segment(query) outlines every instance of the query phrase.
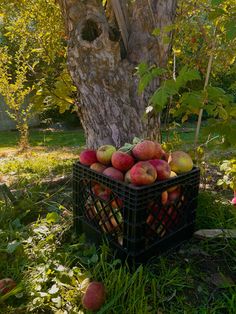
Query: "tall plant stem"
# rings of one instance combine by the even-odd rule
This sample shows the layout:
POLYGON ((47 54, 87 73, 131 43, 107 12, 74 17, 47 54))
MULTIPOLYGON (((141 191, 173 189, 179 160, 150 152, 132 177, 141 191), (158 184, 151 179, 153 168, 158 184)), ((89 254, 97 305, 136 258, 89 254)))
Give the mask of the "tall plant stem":
MULTIPOLYGON (((201 108, 199 112, 197 124, 195 135, 195 139, 194 143, 195 149, 196 149, 199 137, 199 135, 202 119, 203 112, 203 108, 201 108)), ((213 57, 213 51, 212 51, 209 57, 206 76, 205 78, 204 89, 205 91, 207 87, 209 82, 209 79, 212 67, 213 57)))

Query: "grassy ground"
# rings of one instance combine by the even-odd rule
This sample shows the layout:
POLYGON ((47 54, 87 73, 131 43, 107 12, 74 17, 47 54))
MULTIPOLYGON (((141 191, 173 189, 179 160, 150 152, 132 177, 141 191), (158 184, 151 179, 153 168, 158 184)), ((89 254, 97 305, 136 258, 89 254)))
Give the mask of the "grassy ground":
MULTIPOLYGON (((75 146, 79 146, 85 143, 84 135, 82 129, 77 129, 72 131, 71 130, 67 131, 68 130, 60 131, 49 131, 51 130, 46 131, 32 130, 30 132, 30 142, 31 146, 54 147, 61 147, 65 146, 68 147, 75 146)), ((17 131, 0 131, 0 150, 6 150, 6 148, 14 148, 17 146, 18 136, 17 131)))
MULTIPOLYGON (((15 313, 19 314, 36 313, 76 314, 89 313, 82 308, 81 299, 85 286, 89 280, 100 280, 104 282, 107 292, 106 303, 98 313, 113 314, 174 314, 178 313, 203 314, 220 314, 224 313, 235 314, 236 302, 236 240, 224 238, 205 240, 192 239, 178 250, 155 258, 150 263, 141 266, 134 271, 117 259, 105 243, 97 248, 87 242, 84 237, 75 234, 73 228, 71 193, 71 185, 62 184, 52 187, 39 184, 43 179, 70 174, 73 161, 78 157, 79 149, 84 143, 83 134, 78 130, 46 134, 34 131, 31 138, 34 147, 25 154, 6 153, 1 156, 0 173, 7 179, 14 177, 10 185, 17 189, 14 193, 18 201, 14 207, 9 199, 0 199, 0 278, 11 277, 17 282, 17 288, 5 296, 0 296, 0 313, 7 314, 15 313)), ((212 187, 211 191, 200 190, 196 221, 196 229, 207 228, 236 228, 236 212, 234 207, 212 187)), ((16 142, 10 131, 8 141, 4 141, 8 133, 0 133, 1 148, 6 152, 6 147, 15 148, 16 142)), ((191 139, 193 132, 181 136, 191 139)))

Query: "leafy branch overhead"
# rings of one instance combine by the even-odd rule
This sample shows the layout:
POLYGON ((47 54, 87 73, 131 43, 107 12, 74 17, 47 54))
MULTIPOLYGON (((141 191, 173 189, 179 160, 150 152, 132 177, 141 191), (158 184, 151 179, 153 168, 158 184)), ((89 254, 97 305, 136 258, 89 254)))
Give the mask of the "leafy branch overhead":
POLYGON ((168 101, 169 97, 175 96, 180 94, 181 89, 185 88, 188 82, 196 80, 201 80, 200 72, 194 69, 190 69, 186 66, 181 69, 177 78, 175 79, 170 79, 164 80, 162 79, 162 75, 167 73, 167 70, 161 68, 153 67, 149 68, 146 64, 142 63, 138 68, 137 73, 140 77, 138 89, 139 93, 143 92, 155 77, 160 77, 162 80, 162 82, 160 86, 154 93, 150 98, 149 102, 153 107, 156 112, 163 110, 168 101))

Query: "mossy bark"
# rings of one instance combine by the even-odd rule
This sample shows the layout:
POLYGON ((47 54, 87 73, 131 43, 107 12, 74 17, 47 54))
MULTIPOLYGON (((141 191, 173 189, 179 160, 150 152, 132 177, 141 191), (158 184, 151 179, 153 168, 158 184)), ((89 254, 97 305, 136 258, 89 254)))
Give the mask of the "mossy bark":
POLYGON ((59 0, 68 35, 68 64, 70 73, 78 90, 79 104, 79 114, 86 136, 87 146, 95 148, 102 144, 112 144, 120 146, 127 142, 132 141, 133 137, 147 137, 158 125, 148 123, 143 117, 150 96, 158 86, 158 79, 140 97, 137 92, 138 78, 135 74, 138 63, 145 62, 162 66, 166 65, 170 44, 165 43, 162 37, 152 36, 153 28, 162 28, 173 23, 176 5, 176 0, 120 1, 127 25, 128 41, 124 44, 110 1, 108 1, 106 7, 102 7, 102 1, 96 0, 59 0))

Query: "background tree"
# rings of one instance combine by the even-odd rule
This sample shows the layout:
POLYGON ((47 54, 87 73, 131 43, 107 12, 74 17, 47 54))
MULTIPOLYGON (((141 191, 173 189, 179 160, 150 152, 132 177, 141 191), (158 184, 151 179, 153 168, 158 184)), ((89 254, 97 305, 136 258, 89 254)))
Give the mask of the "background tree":
POLYGON ((7 48, 0 47, 0 53, 1 57, 0 62, 0 93, 4 98, 9 109, 8 112, 9 116, 16 122, 16 126, 19 132, 20 136, 19 145, 21 149, 25 149, 29 146, 28 133, 28 124, 29 120, 32 116, 32 104, 27 100, 27 96, 32 92, 32 88, 26 84, 27 82, 27 77, 29 70, 29 66, 26 65, 28 61, 27 55, 25 55, 24 47, 20 46, 14 57, 8 52, 7 48), (13 58, 14 60, 14 68, 12 68, 13 58))
MULTIPOLYGON (((199 2, 190 0, 178 2, 177 18, 172 26, 175 34, 173 44, 173 48, 171 56, 169 60, 168 67, 164 68, 150 67, 146 64, 139 64, 138 71, 140 77, 139 88, 140 93, 144 91, 156 76, 160 77, 162 82, 149 100, 147 111, 152 111, 155 115, 164 110, 175 121, 181 121, 183 124, 190 117, 195 116, 198 120, 195 139, 195 145, 197 147, 199 131, 201 124, 203 111, 208 118, 208 133, 216 133, 222 135, 225 146, 235 144, 236 140, 234 135, 236 131, 235 116, 236 118, 235 87, 236 65, 235 58, 236 28, 234 22, 236 15, 236 6, 235 1, 229 0, 206 0, 199 2)), ((161 29, 156 29, 155 34, 159 37, 161 33, 161 29)))
MULTIPOLYGON (((79 102, 79 114, 86 136, 88 147, 96 147, 102 144, 108 143, 119 146, 132 140, 134 136, 144 136, 147 125, 143 117, 148 98, 153 91, 160 83, 157 78, 141 97, 137 93, 138 78, 135 74, 137 65, 143 61, 149 64, 155 64, 159 66, 165 66, 167 61, 170 48, 170 41, 166 42, 163 37, 156 37, 152 33, 155 28, 161 29, 172 24, 174 18, 176 6, 176 0, 156 1, 152 0, 146 1, 139 0, 135 1, 59 0, 65 23, 68 39, 68 63, 71 76, 78 90, 79 102)), ((158 124, 152 124, 148 122, 149 129, 157 128, 158 124)), ((171 32, 168 32, 165 37, 171 38, 171 32)))
POLYGON ((39 114, 53 108, 58 107, 60 112, 67 110, 72 107, 75 101, 74 88, 66 67, 66 40, 60 11, 54 0, 32 0, 10 1, 2 0, 0 6, 0 44, 2 55, 3 56, 0 61, 2 74, 0 92, 4 97, 9 109, 10 116, 17 122, 17 127, 20 132, 20 143, 28 146, 28 122, 33 113, 39 114), (27 93, 30 104, 26 109, 26 104, 22 104, 27 93), (24 127, 18 127, 21 122, 24 127))

